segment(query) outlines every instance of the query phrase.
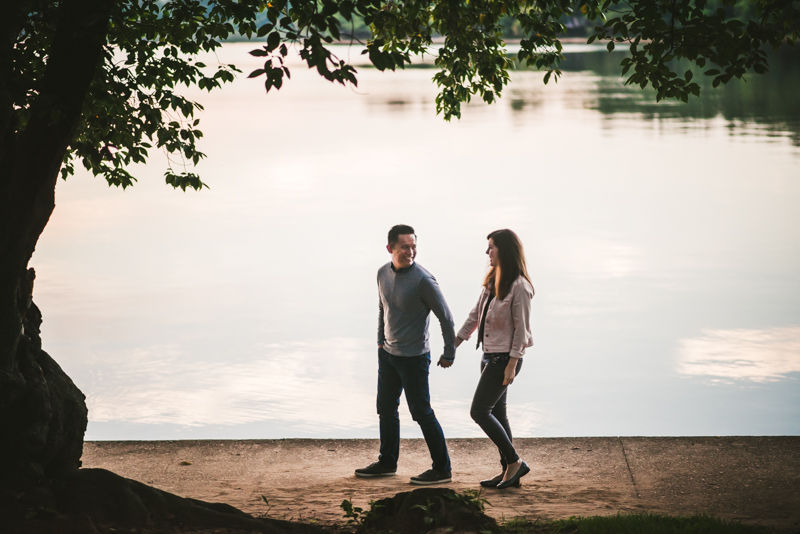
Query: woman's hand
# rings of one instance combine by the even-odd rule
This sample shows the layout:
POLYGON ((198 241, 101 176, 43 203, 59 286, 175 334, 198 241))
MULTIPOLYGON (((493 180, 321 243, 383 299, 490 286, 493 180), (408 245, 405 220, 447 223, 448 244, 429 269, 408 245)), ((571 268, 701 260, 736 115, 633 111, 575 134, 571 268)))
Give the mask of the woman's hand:
POLYGON ((516 371, 516 367, 518 362, 518 358, 510 357, 507 365, 504 371, 503 385, 509 385, 513 383, 515 377, 516 371))
POLYGON ((464 340, 461 338, 457 336, 456 336, 454 344, 457 349, 464 340))

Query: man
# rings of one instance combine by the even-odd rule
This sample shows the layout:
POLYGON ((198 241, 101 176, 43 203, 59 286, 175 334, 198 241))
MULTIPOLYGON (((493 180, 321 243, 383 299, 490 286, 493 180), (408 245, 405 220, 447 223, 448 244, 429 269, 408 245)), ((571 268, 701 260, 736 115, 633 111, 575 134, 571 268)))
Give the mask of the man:
POLYGON ((400 440, 400 427, 398 409, 401 394, 403 390, 413 419, 420 425, 433 462, 430 470, 411 478, 411 483, 421 485, 451 482, 451 465, 443 432, 430 405, 428 376, 431 359, 428 333, 429 315, 432 310, 440 322, 444 342, 444 354, 438 362, 444 367, 450 367, 455 357, 455 336, 453 319, 435 278, 415 261, 416 251, 416 235, 412 226, 398 225, 389 230, 387 250, 391 253, 391 261, 379 269, 377 278, 379 293, 378 347, 379 360, 377 406, 380 424, 380 452, 379 461, 354 472, 359 477, 389 476, 396 474, 400 440))

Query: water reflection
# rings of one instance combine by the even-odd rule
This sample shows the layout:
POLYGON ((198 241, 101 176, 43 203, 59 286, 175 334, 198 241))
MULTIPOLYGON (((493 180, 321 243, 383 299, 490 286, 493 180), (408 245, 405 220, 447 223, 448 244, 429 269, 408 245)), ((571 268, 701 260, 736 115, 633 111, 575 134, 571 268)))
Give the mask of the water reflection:
MULTIPOLYGON (((232 427, 257 423, 292 428, 295 435, 324 436, 372 435, 377 432, 374 384, 376 380, 376 366, 364 363, 364 354, 372 351, 373 345, 358 339, 331 338, 314 343, 261 344, 258 348, 259 358, 249 361, 197 361, 187 364, 191 357, 174 345, 155 346, 96 355, 95 361, 104 360, 106 365, 93 366, 91 387, 86 398, 93 424, 117 423, 179 426, 186 429, 217 425, 232 427)), ((463 400, 442 399, 434 406, 448 432, 457 436, 478 436, 481 432, 468 416, 469 403, 463 400)), ((541 411, 534 403, 515 403, 510 411, 516 431, 524 435, 533 435, 541 425, 541 411)), ((401 419, 408 425, 413 425, 406 404, 401 403, 401 419)))
MULTIPOLYGON (((713 127, 707 122, 721 118, 730 135, 750 135, 762 138, 789 136, 796 146, 800 146, 800 99, 796 95, 800 82, 800 49, 782 48, 770 57, 770 71, 767 76, 750 73, 742 80, 734 80, 723 86, 712 88, 712 78, 701 75, 703 70, 689 64, 678 66, 681 72, 692 69, 695 74, 694 82, 700 83, 702 98, 691 98, 687 104, 671 99, 655 102, 656 91, 649 86, 643 90, 638 86, 624 86, 619 62, 628 54, 620 49, 608 54, 604 45, 568 44, 564 46, 566 59, 562 64, 562 70, 568 78, 565 100, 574 109, 591 109, 600 112, 609 121, 635 116, 638 121, 652 121, 653 128, 658 126, 688 129, 708 129, 713 127)), ((546 89, 541 83, 542 74, 524 68, 512 72, 512 81, 499 105, 508 105, 514 112, 530 112, 540 105, 546 89)), ((393 99, 383 102, 389 107, 405 101, 393 99)), ((518 51, 518 46, 510 45, 507 51, 513 55, 518 51)), ((431 66, 433 57, 427 56, 422 65, 431 66)), ((370 65, 359 65, 362 70, 370 65)))
POLYGON ((758 330, 739 329, 735 330, 704 330, 701 336, 679 341, 677 356, 677 372, 686 375, 705 376, 717 379, 743 379, 758 382, 776 381, 792 373, 800 373, 800 327, 787 327, 758 330))
POLYGON ((114 372, 99 378, 86 399, 95 422, 123 421, 132 423, 175 424, 190 427, 219 424, 238 425, 267 420, 294 422, 299 431, 333 432, 344 427, 355 432, 374 424, 370 408, 374 403, 374 396, 364 385, 354 371, 358 369, 355 361, 365 349, 363 341, 350 339, 330 339, 318 344, 301 343, 261 345, 260 358, 250 361, 198 361, 186 366, 187 356, 174 346, 156 346, 128 351, 116 351, 105 356, 114 360, 114 372), (327 356, 323 359, 316 357, 322 353, 327 356))
POLYGON ((691 98, 687 104, 668 100, 656 103, 655 91, 648 87, 643 91, 637 86, 622 86, 619 76, 619 63, 625 56, 626 52, 616 52, 609 54, 570 54, 564 65, 564 72, 593 73, 596 89, 592 92, 595 99, 583 101, 583 107, 597 110, 611 119, 621 114, 636 114, 645 119, 680 119, 684 121, 702 121, 688 127, 707 128, 702 122, 720 117, 724 119, 731 135, 750 135, 759 136, 765 133, 780 136, 789 136, 796 146, 800 146, 800 101, 795 91, 800 84, 800 51, 785 47, 770 57, 770 72, 768 76, 752 74, 746 75, 744 81, 733 80, 724 86, 713 89, 711 85, 712 77, 701 76, 702 69, 686 64, 682 71, 691 68, 695 74, 694 81, 701 85, 702 98, 691 98))

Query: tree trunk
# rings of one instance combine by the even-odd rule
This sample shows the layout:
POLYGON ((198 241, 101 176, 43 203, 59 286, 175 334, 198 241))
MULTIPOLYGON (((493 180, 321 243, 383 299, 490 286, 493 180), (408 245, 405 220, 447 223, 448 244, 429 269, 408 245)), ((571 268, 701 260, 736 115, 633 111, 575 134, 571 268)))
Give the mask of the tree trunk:
POLYGON ((13 46, 28 11, 28 1, 11 0, 3 10, 8 17, 0 26, 0 77, 4 80, 0 86, 0 162, 0 455, 0 488, 11 490, 36 486, 42 479, 76 471, 79 467, 87 414, 83 395, 61 369, 41 348, 39 329, 41 314, 32 302, 34 272, 27 264, 55 206, 55 185, 64 156, 80 122, 83 103, 99 64, 106 37, 112 0, 67 0, 60 3, 57 26, 38 97, 32 105, 27 125, 20 132, 11 118, 9 80, 11 53, 7 47, 13 46))

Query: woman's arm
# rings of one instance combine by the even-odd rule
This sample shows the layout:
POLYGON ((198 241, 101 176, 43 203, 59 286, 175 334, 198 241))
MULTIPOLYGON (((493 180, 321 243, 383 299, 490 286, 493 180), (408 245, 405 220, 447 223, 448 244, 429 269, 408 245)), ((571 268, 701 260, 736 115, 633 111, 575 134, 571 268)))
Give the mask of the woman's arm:
POLYGON ((512 298, 511 309, 513 328, 512 344, 510 352, 510 357, 515 358, 522 357, 527 347, 530 346, 530 315, 532 294, 528 292, 524 281, 520 281, 520 283, 516 283, 512 290, 512 298))
POLYGON ((457 334, 457 340, 459 337, 462 341, 469 339, 471 335, 475 330, 478 327, 479 315, 481 311, 481 305, 484 300, 485 288, 483 288, 479 297, 478 301, 466 320, 462 327, 457 334))

